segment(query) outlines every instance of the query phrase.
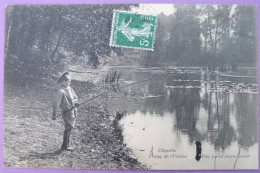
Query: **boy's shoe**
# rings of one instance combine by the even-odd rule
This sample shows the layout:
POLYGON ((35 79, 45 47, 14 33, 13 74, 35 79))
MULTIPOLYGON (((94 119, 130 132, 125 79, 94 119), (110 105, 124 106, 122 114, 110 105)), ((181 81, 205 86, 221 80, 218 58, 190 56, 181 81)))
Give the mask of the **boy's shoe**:
POLYGON ((75 150, 75 147, 67 146, 61 146, 61 150, 66 150, 71 151, 75 150))
POLYGON ((68 146, 65 150, 71 151, 75 150, 75 147, 68 146))
POLYGON ((70 146, 70 139, 69 141, 71 130, 73 129, 65 129, 64 131, 63 138, 63 142, 61 146, 61 150, 65 150, 72 151, 76 148, 70 146))

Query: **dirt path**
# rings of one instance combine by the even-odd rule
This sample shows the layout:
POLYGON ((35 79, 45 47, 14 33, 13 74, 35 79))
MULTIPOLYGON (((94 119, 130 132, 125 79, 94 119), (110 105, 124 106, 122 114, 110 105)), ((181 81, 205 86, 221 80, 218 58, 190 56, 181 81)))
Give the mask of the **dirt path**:
MULTIPOLYGON (((145 166, 141 165, 137 160, 130 157, 131 151, 123 143, 122 132, 117 123, 114 116, 107 113, 103 108, 79 109, 77 124, 72 135, 72 142, 77 148, 73 151, 59 151, 62 140, 63 124, 61 117, 54 121, 51 120, 52 111, 50 104, 52 99, 53 91, 46 89, 19 88, 5 83, 4 106, 4 167, 57 168, 95 169, 145 169, 145 166)), ((78 90, 83 86, 77 85, 75 90, 78 90)), ((87 87, 90 91, 92 86, 87 87)))

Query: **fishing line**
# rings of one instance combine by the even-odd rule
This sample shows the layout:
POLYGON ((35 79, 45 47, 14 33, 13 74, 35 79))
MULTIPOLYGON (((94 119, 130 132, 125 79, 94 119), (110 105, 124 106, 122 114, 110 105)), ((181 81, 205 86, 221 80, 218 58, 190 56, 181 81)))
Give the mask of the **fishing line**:
MULTIPOLYGON (((168 74, 166 75, 162 75, 157 77, 145 79, 145 80, 138 81, 130 84, 125 85, 121 87, 118 88, 120 89, 134 85, 138 84, 152 80, 154 80, 160 78, 168 77, 176 74, 168 74)), ((106 91, 102 93, 97 95, 98 96, 95 96, 80 103, 78 104, 80 105, 84 104, 99 97, 108 93, 112 91, 106 91)), ((66 111, 69 111, 73 109, 77 107, 75 106, 74 106, 70 109, 66 111)), ((58 115, 55 117, 58 117, 62 115, 62 114, 58 115)))

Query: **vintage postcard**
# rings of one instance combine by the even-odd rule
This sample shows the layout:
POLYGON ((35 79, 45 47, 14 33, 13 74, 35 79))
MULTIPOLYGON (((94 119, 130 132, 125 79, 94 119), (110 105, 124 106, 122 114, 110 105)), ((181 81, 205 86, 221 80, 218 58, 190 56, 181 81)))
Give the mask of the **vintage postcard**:
POLYGON ((258 24, 259 3, 243 4, 241 0, 236 4, 227 4, 219 3, 209 4, 194 0, 190 5, 176 0, 162 4, 129 2, 124 4, 117 3, 75 4, 66 1, 54 4, 5 4, 3 15, 3 53, 4 57, 1 61, 3 77, 3 105, 2 117, 3 127, 2 155, 3 170, 11 172, 57 171, 61 169, 65 172, 76 170, 86 171, 93 170, 144 170, 209 170, 259 170, 258 95, 258 24))

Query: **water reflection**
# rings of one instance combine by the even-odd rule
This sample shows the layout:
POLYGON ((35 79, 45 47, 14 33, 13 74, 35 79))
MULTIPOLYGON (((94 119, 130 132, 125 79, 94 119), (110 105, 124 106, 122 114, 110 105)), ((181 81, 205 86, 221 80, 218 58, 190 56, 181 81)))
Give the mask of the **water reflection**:
MULTIPOLYGON (((151 145, 155 148, 165 147, 168 148, 175 147, 180 154, 182 152, 187 154, 192 163, 189 168, 196 169, 213 169, 212 165, 203 165, 202 163, 206 164, 211 160, 201 159, 201 165, 197 165, 198 163, 194 162, 195 141, 200 141, 202 144, 202 153, 206 153, 210 155, 219 154, 233 154, 237 155, 237 149, 242 148, 243 154, 249 154, 253 165, 257 165, 257 148, 258 135, 257 132, 257 94, 229 93, 211 91, 212 85, 209 81, 201 81, 201 76, 198 74, 178 74, 170 77, 148 82, 135 86, 152 95, 160 95, 163 97, 147 98, 139 103, 130 102, 124 103, 120 101, 120 107, 127 111, 128 115, 121 120, 121 123, 124 127, 125 142, 130 147, 134 149, 137 156, 146 163, 151 165, 153 169, 169 169, 168 161, 156 162, 148 161, 149 155, 136 151, 137 148, 141 148, 147 151, 150 150, 151 145), (140 133, 140 130, 145 128, 147 132, 140 133), (167 86, 179 86, 177 87, 165 87, 167 86)), ((151 74, 141 73, 136 73, 131 76, 131 80, 139 81, 145 78, 149 78, 151 74)), ((220 164, 218 169, 232 169, 234 165, 228 165, 227 160, 220 164)), ((172 169, 187 169, 187 167, 181 167, 179 162, 175 160, 177 164, 172 169)), ((246 169, 246 165, 241 163, 240 166, 246 169)))

